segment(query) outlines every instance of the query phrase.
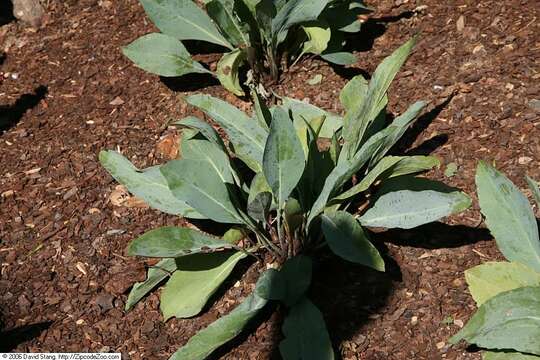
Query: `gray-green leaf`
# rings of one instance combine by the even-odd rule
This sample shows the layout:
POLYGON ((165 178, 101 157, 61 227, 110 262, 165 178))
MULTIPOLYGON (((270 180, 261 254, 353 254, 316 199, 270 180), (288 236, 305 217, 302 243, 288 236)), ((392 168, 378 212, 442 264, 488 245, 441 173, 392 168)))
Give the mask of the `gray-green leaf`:
POLYGON ((540 286, 540 274, 527 266, 517 262, 488 262, 474 267, 465 271, 465 278, 469 287, 469 291, 479 307, 487 300, 502 292, 508 291, 519 287, 530 286, 540 286))
POLYGON ((290 308, 289 313, 285 319, 282 329, 285 337, 282 341, 279 346, 281 356, 286 360, 334 360, 334 354, 329 336, 324 319, 321 313, 313 303, 304 297, 300 301, 290 308))
POLYGON ((288 115, 283 109, 278 107, 274 111, 269 134, 264 151, 263 162, 263 170, 265 177, 280 208, 285 202, 297 184, 301 177, 305 166, 305 158, 301 143, 297 136, 293 124, 288 115))
POLYGON ((190 206, 175 197, 170 190, 166 180, 161 173, 158 166, 151 167, 143 170, 139 170, 127 159, 119 153, 114 151, 101 151, 99 157, 100 162, 105 168, 117 181, 126 186, 129 191, 136 196, 142 199, 151 207, 172 215, 181 215, 185 217, 197 219, 204 219, 205 217, 197 212, 190 206))
POLYGON ((261 127, 258 122, 254 121, 243 112, 226 102, 222 100, 206 95, 197 94, 186 97, 185 100, 190 104, 201 109, 216 121, 223 129, 227 134, 232 145, 233 145, 235 154, 255 172, 259 172, 262 168, 262 161, 266 139, 268 135, 268 130, 261 127))
POLYGON ((166 226, 148 231, 131 242, 128 248, 128 254, 133 256, 160 257, 175 258, 195 253, 206 252, 219 249, 226 249, 231 248, 231 244, 198 231, 190 228, 166 226))
POLYGON ((530 177, 526 176, 525 178, 528 185, 532 192, 534 198, 536 202, 538 207, 540 207, 540 189, 538 183, 530 177))
POLYGON ((217 44, 232 49, 233 47, 222 35, 209 16, 191 0, 140 0, 148 16, 152 21, 163 33, 181 40, 201 40, 217 44))
POLYGON ((540 355, 540 287, 523 287, 498 294, 484 303, 460 332, 450 339, 450 343, 456 343, 462 339, 466 341, 488 349, 511 349, 530 354, 540 355))
POLYGON ((498 171, 484 162, 480 162, 477 167, 476 180, 477 190, 481 211, 485 218, 487 226, 493 235, 501 252, 508 260, 520 262, 540 272, 540 243, 537 223, 528 200, 511 181, 498 171))
POLYGON ((208 14, 217 24, 223 33, 228 39, 233 44, 237 47, 242 47, 249 46, 249 40, 247 35, 248 31, 247 27, 242 26, 241 20, 238 17, 235 10, 235 0, 214 0, 207 2, 206 7, 208 14))
POLYGON ((385 267, 384 262, 377 249, 371 243, 367 235, 351 214, 343 211, 329 212, 321 215, 321 227, 328 245, 333 252, 344 259, 356 263, 367 266, 379 271, 384 271, 385 267))
POLYGON ((223 55, 217 65, 217 76, 222 85, 228 90, 238 96, 242 96, 246 94, 245 93, 240 85, 238 73, 240 67, 245 60, 245 52, 239 49, 235 49, 235 50, 229 53, 223 55))
POLYGON ((204 359, 220 346, 237 336, 253 317, 266 305, 268 301, 256 295, 256 291, 259 286, 264 286, 264 281, 267 277, 261 276, 258 282, 254 293, 250 295, 238 306, 228 314, 220 318, 204 329, 200 331, 194 336, 181 348, 172 355, 168 360, 197 360, 204 359))
POLYGON ((242 252, 217 252, 209 254, 197 254, 186 256, 176 260, 177 262, 178 270, 174 272, 162 291, 160 301, 160 308, 166 321, 170 317, 187 318, 197 315, 203 308, 210 297, 230 274, 236 265, 246 254, 242 252))
POLYGON ((208 218, 218 222, 227 223, 244 223, 244 220, 231 199, 229 192, 231 185, 223 182, 218 171, 210 162, 202 160, 181 159, 171 161, 161 167, 161 171, 165 178, 174 196, 186 202, 200 213, 204 214, 208 218))
POLYGON ((177 268, 176 259, 172 258, 167 258, 162 260, 148 269, 147 278, 144 282, 138 282, 134 284, 128 296, 125 306, 125 311, 129 310, 137 303, 148 293, 151 291, 164 280, 170 276, 177 268))
POLYGON ((416 192, 407 190, 391 192, 380 197, 376 202, 359 220, 363 226, 408 229, 438 220, 442 218, 462 211, 468 208, 471 203, 471 199, 462 192, 444 193, 429 190, 416 192))
POLYGON ((123 53, 140 68, 151 73, 167 77, 181 76, 190 73, 212 73, 200 64, 192 59, 191 56, 182 43, 176 39, 167 35, 158 33, 153 33, 142 36, 130 44, 122 48, 123 53))

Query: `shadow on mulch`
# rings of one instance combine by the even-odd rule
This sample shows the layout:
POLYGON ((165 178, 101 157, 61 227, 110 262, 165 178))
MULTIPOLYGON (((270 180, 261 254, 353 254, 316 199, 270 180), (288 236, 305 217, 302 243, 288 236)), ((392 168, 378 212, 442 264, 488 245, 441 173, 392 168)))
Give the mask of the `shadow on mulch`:
POLYGON ((430 111, 420 116, 417 120, 408 130, 400 140, 396 146, 396 148, 402 151, 406 151, 405 155, 409 156, 416 155, 428 155, 435 151, 439 147, 445 144, 448 140, 448 134, 440 134, 426 140, 421 144, 414 148, 410 149, 414 142, 423 131, 426 130, 430 123, 438 117, 440 113, 444 110, 456 94, 451 94, 441 103, 437 105, 430 111))
POLYGON ((220 83, 216 78, 209 74, 202 74, 194 73, 192 74, 187 74, 180 77, 160 77, 160 81, 172 91, 175 92, 184 92, 195 91, 211 86, 219 85, 220 83))
POLYGON ((22 95, 13 105, 4 106, 0 106, 0 133, 1 133, 10 129, 16 125, 22 117, 26 111, 38 105, 41 100, 44 99, 48 91, 46 86, 41 85, 34 90, 34 93, 22 95))
MULTIPOLYGON (((383 35, 387 29, 387 25, 405 19, 409 19, 416 14, 412 11, 405 11, 398 15, 394 16, 388 16, 376 18, 369 18, 362 26, 360 32, 353 34, 348 34, 346 37, 346 43, 343 51, 354 52, 369 52, 373 47, 375 40, 383 35)), ((371 74, 362 69, 357 68, 345 67, 329 63, 335 73, 345 79, 349 80, 358 74, 369 80, 371 78, 371 74)))
POLYGON ((0 1, 0 26, 7 24, 15 20, 14 16, 13 15, 13 9, 12 2, 8 0, 2 0, 4 1, 0 1))
POLYGON ((450 248, 454 248, 478 242, 493 239, 488 229, 484 228, 476 228, 463 225, 450 225, 439 222, 435 222, 417 227, 413 229, 392 229, 379 233, 373 235, 374 242, 381 242, 390 243, 399 246, 408 246, 427 249, 450 248))
POLYGON ((39 323, 21 326, 11 330, 5 331, 0 332, 0 352, 9 352, 13 350, 20 344, 27 341, 39 336, 43 331, 48 329, 51 325, 53 321, 48 321, 39 323))

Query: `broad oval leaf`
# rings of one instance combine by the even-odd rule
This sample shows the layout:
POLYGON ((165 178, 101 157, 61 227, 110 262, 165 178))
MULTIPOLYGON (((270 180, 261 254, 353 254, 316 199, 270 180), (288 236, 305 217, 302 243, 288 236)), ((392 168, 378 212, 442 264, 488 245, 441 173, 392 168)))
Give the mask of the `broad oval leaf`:
POLYGON ((185 100, 190 104, 202 110, 216 121, 223 129, 227 134, 232 145, 233 145, 235 154, 255 172, 259 172, 262 168, 262 161, 265 144, 268 134, 268 130, 262 128, 259 124, 248 117, 244 112, 222 100, 206 95, 197 94, 186 97, 185 100))
POLYGON ((268 183, 277 202, 279 208, 281 208, 298 183, 305 167, 305 158, 301 143, 296 134, 293 124, 288 115, 283 109, 279 107, 275 109, 270 127, 270 133, 268 137, 264 151, 263 162, 263 172, 268 183))
POLYGON ((197 360, 204 359, 219 347, 240 334, 243 329, 248 323, 266 304, 267 300, 260 297, 255 293, 260 286, 264 286, 264 282, 268 277, 261 276, 257 284, 254 292, 245 299, 242 303, 229 313, 215 321, 207 327, 199 332, 194 336, 181 348, 172 355, 168 360, 197 360))
POLYGON ((465 278, 469 287, 469 291, 479 307, 486 301, 499 293, 515 289, 515 288, 527 286, 540 286, 540 274, 527 266, 516 262, 488 262, 474 267, 465 271, 465 278))
POLYGON ((190 228, 166 226, 148 231, 131 242, 128 248, 128 254, 133 256, 160 257, 175 258, 195 253, 206 252, 219 249, 228 249, 232 247, 232 244, 190 228))
POLYGON ((481 212, 485 217, 486 224, 496 241, 499 249, 508 260, 520 262, 540 272, 540 242, 537 223, 528 200, 511 181, 498 171, 484 162, 480 162, 477 167, 476 180, 477 189, 481 212))
POLYGON ((334 353, 328 332, 322 314, 312 302, 304 296, 300 301, 290 308, 287 316, 284 321, 282 329, 285 337, 281 342, 279 346, 280 353, 284 360, 334 360, 334 353))
POLYGON ((176 259, 172 258, 167 258, 162 260, 148 269, 147 278, 144 282, 138 282, 134 284, 128 296, 125 306, 125 311, 128 311, 148 293, 158 286, 161 282, 171 276, 177 268, 176 259))
POLYGON ((233 45, 237 47, 245 47, 250 45, 248 36, 249 28, 248 26, 243 25, 236 12, 235 5, 235 0, 213 0, 206 3, 206 9, 209 15, 216 23, 222 32, 233 45))
POLYGON ((122 48, 123 53, 140 68, 151 73, 167 77, 181 76, 190 73, 212 73, 200 64, 192 59, 189 53, 181 42, 170 36, 158 33, 152 33, 143 36, 134 41, 130 44, 122 48))
POLYGON ((235 49, 235 50, 229 53, 223 55, 223 56, 219 61, 217 65, 217 69, 216 73, 219 80, 222 85, 228 90, 238 96, 244 96, 245 94, 239 82, 239 78, 238 73, 240 67, 245 60, 245 52, 239 49, 235 49))
POLYGON ((188 139, 183 136, 181 144, 181 155, 182 159, 197 160, 206 162, 211 165, 215 172, 223 183, 234 184, 233 169, 232 171, 228 156, 218 145, 205 139, 199 137, 195 137, 188 139))
POLYGON ((168 183, 169 187, 174 195, 178 198, 184 201, 208 218, 218 222, 239 224, 244 222, 243 218, 232 201, 229 192, 231 185, 223 182, 218 171, 208 161, 185 159, 171 161, 161 167, 161 171, 168 183))
POLYGON ((169 188, 166 180, 160 172, 160 166, 156 166, 141 170, 137 169, 131 162, 119 153, 115 151, 101 151, 99 155, 100 162, 111 175, 115 179, 126 187, 131 193, 145 201, 151 207, 172 215, 181 215, 185 217, 196 219, 202 219, 206 218, 184 202, 176 198, 172 193, 169 188))
POLYGON ((358 60, 355 55, 349 52, 341 51, 337 52, 327 52, 320 55, 322 59, 323 59, 331 63, 338 65, 350 65, 356 63, 358 60))
POLYGON ((461 331, 449 340, 452 344, 463 339, 470 343, 489 349, 511 349, 530 354, 540 355, 540 287, 523 287, 501 293, 487 300, 477 311, 461 331))
POLYGON ((330 28, 327 26, 325 27, 313 25, 315 26, 304 26, 302 27, 306 34, 308 39, 303 45, 302 53, 309 53, 319 55, 326 49, 330 40, 331 34, 330 28))
POLYGON ((354 217, 349 213, 341 211, 326 213, 321 215, 321 227, 328 245, 333 252, 337 255, 348 261, 367 266, 379 271, 385 271, 384 261, 377 250, 369 240, 367 235, 354 217))
POLYGON ((429 190, 416 192, 407 190, 403 190, 386 194, 380 197, 373 206, 364 215, 359 218, 360 223, 365 226, 376 227, 409 229, 438 220, 442 218, 462 211, 468 208, 471 204, 471 199, 462 192, 444 193, 429 190))
POLYGON ((316 20, 319 15, 330 1, 326 0, 289 0, 279 10, 276 15, 272 20, 272 35, 276 45, 282 42, 286 37, 289 27, 310 21, 316 20))
POLYGON ((255 195, 254 199, 250 202, 248 202, 247 209, 248 215, 254 219, 260 221, 264 223, 267 221, 268 217, 272 204, 272 194, 269 192, 260 192, 255 195))
POLYGON ((232 45, 223 37, 216 26, 208 15, 191 0, 140 0, 148 16, 152 21, 163 33, 181 40, 201 40, 209 42, 233 49, 232 45))
POLYGON ((186 318, 197 315, 203 308, 210 297, 230 274, 236 265, 246 254, 242 252, 217 252, 208 254, 196 254, 182 257, 176 260, 178 269, 167 282, 161 294, 160 301, 160 308, 166 321, 170 317, 186 318))

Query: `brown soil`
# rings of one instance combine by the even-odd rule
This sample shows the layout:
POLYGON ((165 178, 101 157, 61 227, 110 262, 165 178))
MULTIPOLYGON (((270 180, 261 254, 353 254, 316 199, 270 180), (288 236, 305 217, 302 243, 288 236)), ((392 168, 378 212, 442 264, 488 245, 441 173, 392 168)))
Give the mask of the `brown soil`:
MULTIPOLYGON (((119 149, 141 167, 163 162, 163 151, 155 150, 159 138, 175 132, 167 127, 167 121, 195 113, 179 99, 187 91, 201 91, 229 100, 247 111, 249 103, 235 98, 205 78, 194 77, 164 82, 132 66, 118 48, 152 29, 137 1, 52 0, 48 2, 49 22, 36 33, 14 22, 0 27, 0 44, 6 55, 0 58, 0 256, 1 264, 0 297, 2 350, 44 352, 109 351, 122 352, 125 359, 165 359, 197 331, 234 307, 250 290, 260 269, 257 264, 246 264, 229 281, 208 310, 194 319, 162 321, 157 292, 147 297, 129 313, 122 311, 130 285, 144 277, 144 260, 125 257, 125 247, 131 239, 149 229, 167 224, 182 225, 182 220, 140 207, 113 206, 108 199, 116 184, 96 161, 100 149, 119 149)), ((474 169, 479 158, 492 160, 521 186, 524 173, 540 180, 540 124, 538 112, 528 102, 540 98, 538 64, 540 48, 539 7, 529 0, 488 1, 387 0, 371 3, 378 9, 355 40, 359 63, 347 69, 333 68, 316 59, 306 60, 284 75, 282 84, 273 89, 277 94, 303 98, 330 110, 341 111, 337 94, 347 79, 358 73, 371 73, 382 58, 418 31, 423 38, 390 90, 390 111, 399 113, 415 100, 431 100, 431 111, 417 123, 409 140, 402 143, 403 151, 434 154, 442 159, 444 167, 429 174, 474 194, 474 169), (459 171, 449 179, 443 175, 447 163, 456 162, 459 171), (324 77, 320 85, 310 86, 305 82, 319 72, 324 77)), ((463 270, 485 261, 500 258, 476 208, 449 220, 410 231, 391 231, 374 236, 388 263, 388 273, 377 274, 330 257, 319 260, 310 297, 322 308, 334 345, 344 359, 480 359, 480 354, 460 346, 448 347, 447 340, 470 316, 475 307, 463 278, 463 270)), ((250 333, 220 350, 215 357, 229 359, 265 359, 277 357, 276 347, 280 340, 280 313, 268 310, 250 333)), ((212 56, 203 56, 203 60, 214 61, 212 56)))

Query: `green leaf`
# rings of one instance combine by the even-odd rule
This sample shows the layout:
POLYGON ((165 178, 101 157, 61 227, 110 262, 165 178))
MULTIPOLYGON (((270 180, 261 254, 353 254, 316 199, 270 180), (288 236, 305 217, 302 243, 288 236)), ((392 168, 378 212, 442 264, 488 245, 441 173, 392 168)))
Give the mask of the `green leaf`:
POLYGON ((198 94, 189 96, 185 98, 188 103, 202 110, 216 121, 223 129, 227 134, 232 145, 233 145, 235 154, 255 172, 262 170, 262 161, 265 144, 268 134, 267 130, 263 128, 255 121, 249 118, 246 114, 235 107, 222 100, 206 95, 202 95, 198 94))
POLYGON ((375 202, 379 198, 384 195, 392 192, 405 190, 416 191, 418 192, 428 190, 445 193, 450 193, 459 191, 459 189, 447 185, 441 182, 421 177, 418 177, 405 175, 403 176, 399 176, 387 179, 382 184, 375 195, 374 199, 371 201, 375 202))
POLYGON ((262 276, 257 283, 255 292, 250 295, 238 306, 228 314, 223 316, 195 335, 181 348, 172 355, 168 360, 197 360, 204 359, 219 347, 240 334, 242 330, 255 315, 266 305, 267 301, 255 294, 258 288, 265 285, 264 279, 267 278, 262 276))
POLYGON ((480 162, 477 167, 476 180, 477 189, 481 212, 485 217, 486 224, 495 239, 500 250, 508 260, 520 262, 540 272, 540 243, 537 223, 528 200, 511 181, 498 171, 484 162, 480 162))
POLYGON ((148 16, 157 27, 165 34, 176 38, 180 40, 200 40, 209 42, 233 49, 232 45, 223 37, 216 26, 208 15, 191 0, 140 0, 148 16))
POLYGON ((229 188, 222 180, 218 171, 209 162, 200 160, 183 159, 171 161, 161 167, 161 171, 168 183, 169 187, 174 195, 178 198, 184 201, 208 218, 218 222, 239 224, 244 222, 244 220, 231 200, 229 193, 229 188))
POLYGON ((319 55, 326 49, 330 40, 331 34, 330 28, 327 26, 324 27, 320 26, 304 26, 302 27, 306 34, 308 38, 308 40, 304 42, 303 46, 302 53, 309 53, 319 55))
POLYGON ((416 120, 423 108, 425 107, 426 103, 422 101, 418 101, 409 107, 406 112, 395 118, 393 122, 386 128, 373 135, 373 139, 382 138, 382 143, 375 153, 373 153, 370 163, 370 167, 377 163, 397 142, 403 135, 411 123, 416 120))
POLYGON ((207 162, 213 168, 214 172, 218 174, 220 180, 225 183, 234 184, 234 178, 228 156, 218 145, 205 139, 195 137, 190 139, 183 139, 181 143, 181 150, 182 158, 196 161, 207 162))
POLYGON ((334 360, 334 354, 328 332, 322 314, 312 302, 304 297, 300 301, 290 308, 289 312, 284 321, 282 329, 285 337, 279 345, 280 353, 284 360, 334 360))
POLYGON ((175 258, 195 253, 214 251, 218 249, 226 249, 231 248, 231 244, 198 231, 190 228, 166 226, 151 230, 140 236, 131 242, 128 248, 128 254, 133 256, 160 257, 175 258))
POLYGON ((357 106, 363 102, 368 90, 368 83, 366 79, 361 75, 357 75, 348 82, 345 85, 342 89, 339 96, 340 101, 346 111, 350 111, 357 106))
POLYGON ((174 258, 167 258, 160 261, 155 265, 149 268, 147 274, 147 279, 143 282, 138 282, 134 284, 128 296, 125 306, 125 311, 129 311, 137 303, 148 293, 151 291, 174 272, 177 268, 176 261, 174 258))
POLYGON ((465 271, 465 277, 471 294, 479 307, 489 299, 502 292, 512 290, 519 287, 530 286, 540 286, 540 274, 532 269, 520 263, 514 262, 488 262, 474 267, 465 271))
POLYGON ((499 352, 491 351, 483 351, 483 360, 539 360, 540 356, 524 354, 518 352, 504 351, 497 351, 499 352))
POLYGON ((335 29, 343 32, 352 33, 360 32, 362 22, 359 18, 360 15, 369 13, 371 10, 359 2, 347 1, 342 2, 336 1, 334 5, 326 8, 323 12, 320 17, 330 23, 331 23, 333 31, 335 29))
POLYGON ((245 94, 239 82, 238 72, 240 67, 245 60, 245 53, 239 49, 235 49, 234 51, 224 54, 220 60, 217 65, 217 70, 216 74, 221 84, 229 91, 233 93, 238 96, 244 96, 245 94))
POLYGON ((215 129, 211 125, 204 121, 198 118, 193 116, 189 116, 178 121, 173 122, 173 125, 175 125, 199 131, 205 138, 217 145, 224 151, 226 151, 225 146, 221 138, 215 129))
POLYGON ((281 108, 277 108, 274 112, 269 134, 264 151, 263 164, 263 172, 275 198, 279 208, 283 205, 297 184, 301 177, 305 166, 305 158, 301 143, 297 136, 292 122, 286 112, 281 108))
POLYGON ((532 192, 534 198, 536 202, 538 207, 540 207, 540 189, 538 183, 530 177, 526 176, 525 178, 528 185, 532 192))
POLYGON ((251 93, 253 101, 253 107, 254 109, 252 117, 256 119, 260 126, 269 132, 269 125, 271 122, 271 118, 272 116, 270 111, 257 91, 253 90, 251 93))
POLYGON ((272 204, 272 193, 268 192, 260 192, 256 194, 251 202, 248 202, 247 209, 248 215, 255 219, 264 223, 267 221, 268 217, 272 204))
POLYGON ((130 44, 122 48, 123 54, 131 60, 140 68, 151 73, 167 77, 181 76, 190 73, 212 73, 200 64, 192 59, 189 53, 181 42, 170 36, 158 33, 153 33, 142 36, 130 44))
POLYGON ((341 156, 351 160, 359 147, 361 142, 368 127, 382 109, 381 105, 385 100, 387 91, 392 81, 400 68, 407 58, 413 47, 416 41, 416 36, 411 39, 382 61, 375 71, 369 83, 367 93, 361 106, 347 113, 344 119, 344 131, 343 133, 345 141, 341 156))
POLYGON ((282 42, 285 38, 290 27, 303 23, 316 20, 319 15, 328 4, 328 0, 289 0, 279 10, 276 15, 272 20, 272 34, 276 45, 282 42))
POLYGON ((231 244, 237 244, 240 240, 245 239, 248 235, 248 234, 247 230, 241 227, 239 227, 235 226, 226 231, 222 237, 223 240, 231 244))
POLYGON ((250 187, 250 191, 248 197, 248 203, 249 203, 253 202, 258 194, 264 192, 269 192, 271 193, 272 191, 265 178, 263 173, 261 172, 255 175, 252 180, 250 187))
POLYGON ((172 317, 185 318, 191 317, 197 315, 203 308, 210 297, 230 274, 236 265, 246 254, 242 252, 219 252, 208 254, 196 254, 183 257, 177 260, 178 268, 167 282, 161 294, 160 303, 160 307, 165 321, 172 317))
POLYGON ((260 296, 268 300, 276 300, 283 301, 288 307, 292 306, 302 298, 308 289, 311 283, 312 271, 312 259, 304 255, 298 255, 287 260, 279 271, 272 269, 263 274, 260 280, 264 280, 265 286, 257 289, 256 293, 260 296))
POLYGON ((101 151, 99 155, 100 162, 111 175, 115 179, 126 187, 134 195, 142 199, 151 207, 172 215, 180 215, 194 219, 203 219, 206 218, 184 202, 178 199, 173 195, 168 186, 166 180, 161 173, 158 166, 151 167, 144 170, 139 170, 127 159, 119 153, 114 151, 101 151))
POLYGON ((356 63, 358 60, 355 55, 349 52, 327 52, 320 55, 322 59, 323 59, 331 63, 338 65, 350 65, 356 63))
POLYGON ((409 229, 438 220, 442 218, 462 211, 468 208, 471 203, 471 199, 462 192, 444 193, 429 190, 416 192, 417 191, 402 190, 388 193, 380 197, 373 206, 364 215, 359 218, 360 223, 365 226, 376 227, 409 229))
POLYGON ((370 186, 374 184, 376 180, 390 178, 422 171, 427 170, 440 165, 440 161, 436 157, 430 156, 386 156, 380 160, 374 168, 358 183, 343 193, 333 198, 331 202, 345 200, 352 197, 357 194, 367 190, 370 186))
POLYGON ((248 37, 249 27, 244 25, 243 25, 236 12, 235 5, 235 0, 214 0, 207 2, 206 9, 208 14, 216 23, 222 32, 233 45, 237 47, 242 47, 249 46, 250 43, 248 37))
POLYGON ((337 255, 348 261, 367 266, 379 271, 384 271, 385 267, 384 262, 377 249, 371 243, 367 235, 352 215, 343 211, 337 211, 323 214, 322 217, 321 227, 328 245, 333 252, 337 255))
POLYGON ((498 294, 484 303, 460 332, 450 339, 451 344, 463 339, 472 344, 489 349, 511 349, 530 354, 540 355, 540 287, 523 287, 498 294))
POLYGON ((285 97, 282 99, 283 103, 283 109, 292 114, 293 122, 297 132, 306 131, 307 127, 306 123, 311 124, 312 120, 324 117, 325 120, 319 133, 319 137, 328 138, 332 138, 336 131, 342 127, 342 118, 334 113, 328 112, 315 106, 305 102, 290 98, 285 97))

